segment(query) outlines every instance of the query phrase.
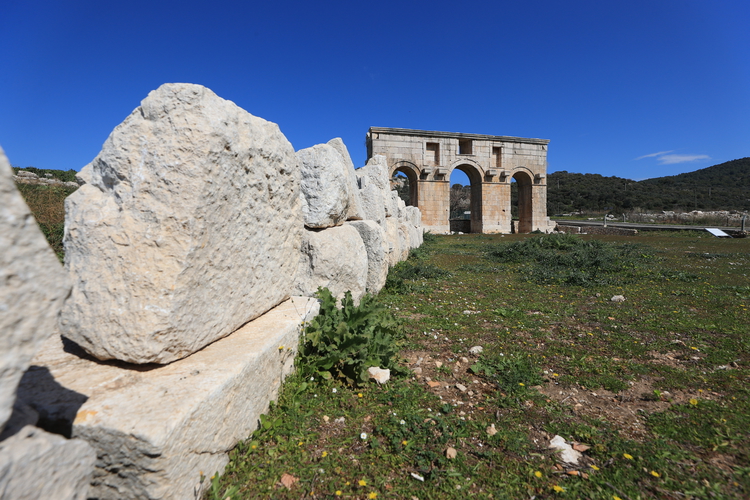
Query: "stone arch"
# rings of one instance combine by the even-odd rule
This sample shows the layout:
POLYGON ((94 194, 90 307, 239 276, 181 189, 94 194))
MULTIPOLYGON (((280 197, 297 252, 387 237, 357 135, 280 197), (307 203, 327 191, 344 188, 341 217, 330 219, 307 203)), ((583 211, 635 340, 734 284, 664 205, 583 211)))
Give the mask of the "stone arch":
POLYGON ((391 167, 389 177, 390 178, 398 172, 405 174, 409 182, 409 188, 410 200, 409 205, 419 207, 419 189, 418 189, 420 174, 420 169, 412 162, 405 160, 396 161, 391 167))
POLYGON ((457 161, 451 168, 447 176, 450 180, 450 175, 456 169, 460 170, 466 174, 470 181, 471 193, 470 209, 471 233, 483 233, 482 202, 483 169, 473 161, 468 159, 462 159, 461 161, 457 161))
POLYGON ((529 233, 533 231, 533 191, 532 187, 534 183, 534 174, 528 169, 522 167, 514 170, 511 177, 516 181, 518 192, 518 214, 519 218, 516 232, 521 233, 529 233))

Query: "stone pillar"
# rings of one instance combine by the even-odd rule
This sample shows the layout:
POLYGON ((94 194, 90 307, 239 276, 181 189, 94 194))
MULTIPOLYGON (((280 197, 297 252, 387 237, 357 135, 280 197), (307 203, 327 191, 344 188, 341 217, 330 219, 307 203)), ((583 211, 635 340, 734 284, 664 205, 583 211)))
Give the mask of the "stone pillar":
POLYGON ((511 203, 510 184, 506 182, 488 182, 482 184, 482 228, 484 233, 503 233, 507 234, 511 232, 511 203))
POLYGON ((547 216, 547 204, 546 199, 547 193, 545 184, 533 184, 531 187, 532 213, 531 227, 528 231, 540 230, 545 232, 548 230, 549 220, 547 216))
POLYGON ((419 207, 422 214, 422 225, 425 231, 430 231, 433 233, 442 234, 450 232, 449 219, 449 201, 450 197, 449 188, 449 181, 425 180, 419 180, 419 207))

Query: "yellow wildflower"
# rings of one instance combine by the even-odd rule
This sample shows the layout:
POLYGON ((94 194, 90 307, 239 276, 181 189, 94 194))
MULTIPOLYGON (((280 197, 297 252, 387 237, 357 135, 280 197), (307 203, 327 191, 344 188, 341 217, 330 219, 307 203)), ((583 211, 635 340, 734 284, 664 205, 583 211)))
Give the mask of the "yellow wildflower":
POLYGON ((652 470, 650 473, 652 476, 659 478, 657 477, 660 477, 660 474, 657 472, 652 470))
POLYGON ((362 479, 358 481, 359 486, 366 486, 367 484, 366 480, 362 479))
POLYGON ((613 500, 622 500, 621 498, 616 495, 613 495, 613 500))
POLYGON ((341 490, 337 490, 335 493, 336 496, 340 496, 342 495, 342 491, 341 490))
POLYGON ((698 400, 694 398, 693 398, 689 400, 689 403, 694 406, 696 406, 698 404, 698 400))
POLYGON ((376 493, 378 492, 371 492, 368 496, 369 499, 376 499, 378 494, 376 493))
POLYGON ((408 442, 409 441, 406 440, 402 441, 402 445, 405 446, 409 445, 408 444, 408 442))
POLYGON ((363 394, 362 393, 358 393, 358 397, 361 398, 363 397, 363 394))
POLYGON ((553 487, 552 487, 555 492, 562 492, 566 490, 562 487, 558 485, 553 485, 553 487))
POLYGON ((599 467, 595 465, 591 465, 591 468, 596 471, 600 470, 600 468, 599 467))
POLYGON ((541 478, 542 477, 542 473, 539 471, 535 471, 534 475, 538 478, 541 478))
POLYGON ((632 460, 633 458, 633 456, 627 453, 625 453, 624 452, 623 457, 629 460, 632 460))
POLYGON ((321 456, 324 458, 328 455, 327 451, 323 451, 321 456))

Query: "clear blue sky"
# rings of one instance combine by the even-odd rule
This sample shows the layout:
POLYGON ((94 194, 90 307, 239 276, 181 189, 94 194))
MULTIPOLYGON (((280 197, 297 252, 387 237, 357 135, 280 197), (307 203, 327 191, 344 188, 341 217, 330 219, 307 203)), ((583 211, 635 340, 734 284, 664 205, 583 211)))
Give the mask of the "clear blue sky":
POLYGON ((455 2, 437 1, 244 1, 25 1, 4 2, 0 10, 0 143, 13 165, 78 170, 95 157, 109 134, 151 90, 166 82, 200 83, 255 115, 277 123, 297 150, 342 136, 357 166, 365 163, 364 137, 369 126, 409 128, 550 139, 549 172, 563 170, 640 179, 691 171, 750 154, 750 0, 688 0, 455 2))

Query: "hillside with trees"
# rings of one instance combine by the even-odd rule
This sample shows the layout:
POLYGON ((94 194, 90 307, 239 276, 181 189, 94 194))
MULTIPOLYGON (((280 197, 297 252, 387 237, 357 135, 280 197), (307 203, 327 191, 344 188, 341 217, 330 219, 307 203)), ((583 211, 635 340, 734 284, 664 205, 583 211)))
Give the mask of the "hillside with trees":
POLYGON ((677 175, 637 181, 619 177, 607 177, 596 174, 579 174, 562 171, 549 174, 547 195, 549 215, 576 211, 624 213, 641 210, 652 211, 669 210, 673 211, 712 210, 750 210, 750 158, 742 158, 692 172, 677 175))

